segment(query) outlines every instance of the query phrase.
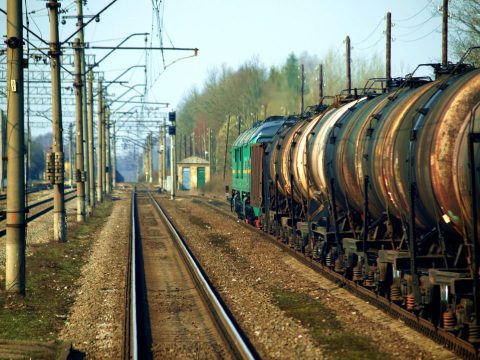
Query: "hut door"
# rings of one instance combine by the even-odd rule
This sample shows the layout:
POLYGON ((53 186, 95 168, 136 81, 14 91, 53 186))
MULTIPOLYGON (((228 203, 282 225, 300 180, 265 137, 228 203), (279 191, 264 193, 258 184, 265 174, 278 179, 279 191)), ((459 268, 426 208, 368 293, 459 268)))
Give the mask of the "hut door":
POLYGON ((203 189, 205 185, 205 167, 198 167, 197 170, 197 187, 201 189, 203 189))
POLYGON ((182 190, 190 190, 190 168, 188 167, 183 167, 182 170, 182 190))

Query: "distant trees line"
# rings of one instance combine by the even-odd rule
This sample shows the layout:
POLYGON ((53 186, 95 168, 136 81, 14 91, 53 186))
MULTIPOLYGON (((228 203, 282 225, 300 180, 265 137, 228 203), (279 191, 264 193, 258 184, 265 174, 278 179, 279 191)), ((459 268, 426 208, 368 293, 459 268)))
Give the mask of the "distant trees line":
MULTIPOLYGON (((319 94, 318 73, 318 65, 322 63, 324 74, 324 94, 335 95, 345 88, 345 60, 339 51, 331 49, 323 58, 305 53, 299 55, 289 54, 282 66, 267 68, 255 58, 248 61, 235 71, 225 66, 210 72, 202 89, 192 89, 184 99, 178 110, 178 132, 179 138, 177 152, 181 157, 195 155, 214 159, 213 168, 216 164, 222 166, 226 147, 227 127, 230 133, 229 144, 235 139, 238 133, 250 127, 254 121, 265 118, 271 115, 298 114, 301 110, 301 80, 300 65, 304 63, 305 73, 304 97, 306 106, 318 103, 319 94), (210 147, 212 154, 206 155, 210 147)), ((480 46, 480 2, 476 0, 449 0, 450 28, 449 37, 451 58, 459 59, 469 46, 480 46)), ((369 78, 384 76, 384 58, 377 54, 373 54, 369 57, 361 58, 355 57, 352 61, 352 86, 362 87, 369 78)), ((469 61, 480 65, 480 50, 470 56, 469 61)), ((432 12, 437 12, 436 4, 432 2, 432 12)), ((227 168, 231 162, 227 151, 227 168)))

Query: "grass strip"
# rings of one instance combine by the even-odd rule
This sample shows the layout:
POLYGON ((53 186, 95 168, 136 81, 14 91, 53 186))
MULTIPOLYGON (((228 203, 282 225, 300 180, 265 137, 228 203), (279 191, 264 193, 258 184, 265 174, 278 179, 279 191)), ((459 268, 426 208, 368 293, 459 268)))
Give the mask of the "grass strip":
POLYGON ((278 289, 272 289, 271 292, 273 298, 276 303, 288 316, 301 322, 304 327, 308 329, 310 334, 314 340, 324 351, 325 355, 331 358, 340 360, 355 359, 380 359, 385 360, 390 359, 388 355, 378 350, 368 337, 351 333, 349 329, 346 329, 338 319, 334 310, 329 309, 318 300, 314 299, 306 294, 278 289))
POLYGON ((29 245, 26 263, 26 296, 22 298, 12 297, 4 291, 4 281, 1 285, 0 298, 0 339, 40 341, 51 341, 56 339, 67 318, 70 308, 74 303, 82 266, 87 262, 93 245, 94 235, 105 222, 106 218, 111 214, 113 202, 108 199, 96 207, 93 215, 89 217, 87 222, 83 224, 77 224, 68 229, 68 241, 64 243, 52 242, 45 244, 29 245))

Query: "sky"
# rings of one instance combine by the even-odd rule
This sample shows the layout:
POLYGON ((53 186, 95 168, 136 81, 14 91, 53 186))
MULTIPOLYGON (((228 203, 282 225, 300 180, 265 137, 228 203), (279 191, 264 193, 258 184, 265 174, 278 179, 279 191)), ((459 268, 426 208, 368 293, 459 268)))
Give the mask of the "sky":
MULTIPOLYGON (((169 102, 169 109, 176 109, 191 88, 201 88, 210 71, 223 65, 233 69, 254 58, 266 67, 282 65, 288 54, 292 52, 298 55, 304 52, 322 57, 329 49, 337 49, 339 53, 344 54, 344 39, 349 34, 352 44, 352 67, 356 57, 367 57, 372 53, 385 54, 385 13, 391 11, 393 24, 392 65, 392 76, 400 76, 413 70, 417 64, 441 60, 441 18, 435 9, 440 6, 441 0, 241 0, 164 0, 160 2, 163 46, 199 48, 198 57, 191 57, 194 52, 164 51, 164 61, 159 51, 150 51, 147 60, 145 51, 133 51, 117 50, 99 66, 106 80, 112 80, 129 66, 147 63, 147 74, 148 100, 154 102, 169 102)), ((130 34, 148 32, 147 45, 159 46, 159 22, 152 9, 152 4, 157 0, 119 0, 100 16, 100 22, 93 21, 85 30, 86 41, 92 46, 114 46, 130 34)), ((31 28, 45 39, 49 36, 47 12, 44 1, 26 0, 31 28)), ((123 79, 131 85, 146 83, 143 68, 131 70, 123 79)), ((88 0, 84 10, 85 15, 96 14, 112 0, 88 0)), ((63 40, 72 33, 75 27, 75 19, 66 18, 66 24, 60 26, 60 36, 63 40)), ((67 9, 66 17, 75 15, 75 1, 61 1, 62 9, 67 9)), ((144 36, 135 36, 124 45, 144 46, 144 36)), ((122 94, 126 89, 114 84, 109 90, 112 97, 122 94)), ((5 16, 0 13, 0 28, 5 36, 5 16)), ((97 61, 105 51, 91 49, 86 52, 97 54, 97 61)), ((0 7, 6 10, 6 0, 0 0, 0 7)), ((33 132, 48 131, 40 127, 33 132)), ((71 49, 66 48, 64 53, 72 53, 71 49)))

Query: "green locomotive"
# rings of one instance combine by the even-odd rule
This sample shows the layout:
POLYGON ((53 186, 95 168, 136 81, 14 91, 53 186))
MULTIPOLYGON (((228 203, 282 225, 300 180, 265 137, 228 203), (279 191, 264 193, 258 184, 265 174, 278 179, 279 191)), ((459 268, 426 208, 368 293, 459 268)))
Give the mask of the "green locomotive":
POLYGON ((293 117, 273 116, 266 119, 262 122, 258 122, 238 136, 232 146, 232 185, 231 204, 234 210, 241 219, 245 219, 249 223, 254 224, 255 220, 259 214, 261 206, 252 206, 251 201, 252 195, 261 201, 261 194, 256 194, 256 189, 253 189, 253 195, 251 187, 252 181, 252 176, 258 176, 263 172, 251 170, 262 166, 261 159, 256 159, 255 154, 259 152, 254 150, 271 142, 276 135, 285 124, 297 120, 293 117))

